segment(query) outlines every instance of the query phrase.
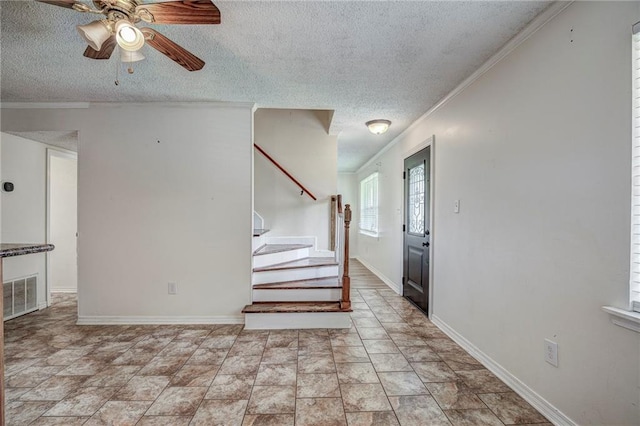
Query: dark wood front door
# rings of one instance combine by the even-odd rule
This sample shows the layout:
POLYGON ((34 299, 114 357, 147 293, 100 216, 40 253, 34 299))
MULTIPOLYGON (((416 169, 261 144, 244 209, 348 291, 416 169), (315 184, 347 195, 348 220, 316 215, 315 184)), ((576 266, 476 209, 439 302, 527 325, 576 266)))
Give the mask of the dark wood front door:
POLYGON ((424 311, 428 313, 429 284, 430 220, 430 167, 431 147, 429 146, 404 160, 404 208, 405 212, 404 223, 403 287, 403 295, 414 303, 424 311))

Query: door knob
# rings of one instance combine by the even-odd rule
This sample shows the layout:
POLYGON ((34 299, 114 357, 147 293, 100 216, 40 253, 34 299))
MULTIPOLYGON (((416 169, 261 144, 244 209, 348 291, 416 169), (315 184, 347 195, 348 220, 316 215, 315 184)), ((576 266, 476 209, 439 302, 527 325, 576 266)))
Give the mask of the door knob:
POLYGON ((424 247, 429 247, 429 242, 423 242, 422 245, 424 247))

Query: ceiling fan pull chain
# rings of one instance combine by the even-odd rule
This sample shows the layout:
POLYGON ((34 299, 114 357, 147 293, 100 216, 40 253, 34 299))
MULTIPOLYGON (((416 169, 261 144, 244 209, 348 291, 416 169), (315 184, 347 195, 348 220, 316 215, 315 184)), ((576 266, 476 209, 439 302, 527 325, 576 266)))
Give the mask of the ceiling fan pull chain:
POLYGON ((119 72, 120 62, 118 59, 116 62, 115 60, 116 66, 116 77, 115 82, 114 82, 116 86, 119 86, 119 72))

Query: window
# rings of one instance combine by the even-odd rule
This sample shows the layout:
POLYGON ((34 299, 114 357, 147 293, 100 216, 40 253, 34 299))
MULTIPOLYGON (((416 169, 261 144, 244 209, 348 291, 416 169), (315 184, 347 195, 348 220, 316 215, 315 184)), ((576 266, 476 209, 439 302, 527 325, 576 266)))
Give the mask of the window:
POLYGON ((633 99, 632 116, 632 180, 631 245, 631 259, 630 298, 633 310, 640 312, 640 22, 633 25, 632 46, 632 95, 633 99))
POLYGON ((378 173, 376 172, 361 181, 360 186, 360 219, 359 228, 361 233, 372 236, 378 236, 378 173))

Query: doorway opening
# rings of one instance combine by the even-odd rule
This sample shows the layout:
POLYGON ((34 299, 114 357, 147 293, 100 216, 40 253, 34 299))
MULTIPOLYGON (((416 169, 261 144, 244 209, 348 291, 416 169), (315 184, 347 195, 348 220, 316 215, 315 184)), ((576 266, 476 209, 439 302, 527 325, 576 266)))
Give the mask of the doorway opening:
POLYGON ((55 245, 55 250, 49 253, 47 259, 47 304, 51 305, 51 293, 77 293, 78 289, 77 276, 77 154, 47 148, 47 242, 55 245))

